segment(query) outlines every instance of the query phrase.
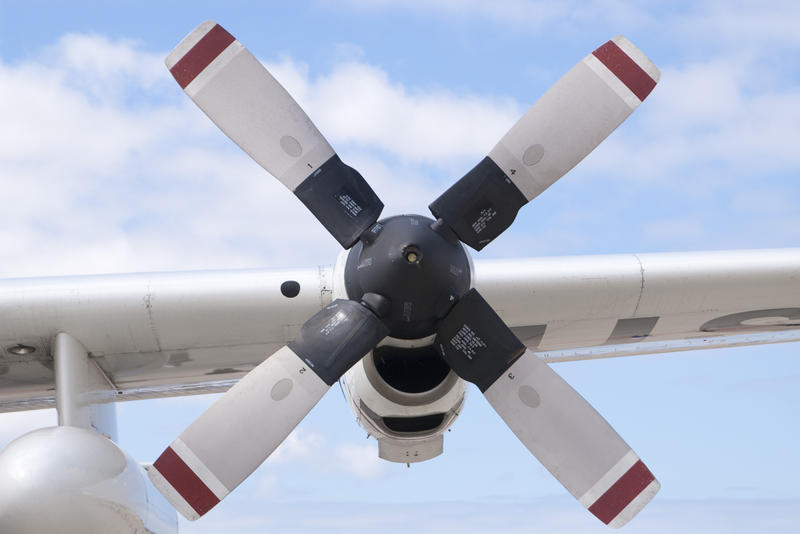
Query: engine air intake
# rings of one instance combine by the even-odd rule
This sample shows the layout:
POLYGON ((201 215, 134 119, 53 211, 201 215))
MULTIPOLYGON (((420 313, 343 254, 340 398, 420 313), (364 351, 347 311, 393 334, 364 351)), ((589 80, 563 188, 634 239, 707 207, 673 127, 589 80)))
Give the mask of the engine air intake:
POLYGON ((444 420, 445 413, 436 413, 428 415, 413 417, 382 417, 383 422, 387 428, 394 432, 403 433, 409 433, 427 431, 432 430, 440 426, 444 420))
POLYGON ((429 346, 417 348, 401 348, 386 345, 373 349, 373 356, 375 367, 382 379, 393 388, 406 393, 423 393, 431 390, 443 382, 450 372, 450 368, 433 347, 429 346))

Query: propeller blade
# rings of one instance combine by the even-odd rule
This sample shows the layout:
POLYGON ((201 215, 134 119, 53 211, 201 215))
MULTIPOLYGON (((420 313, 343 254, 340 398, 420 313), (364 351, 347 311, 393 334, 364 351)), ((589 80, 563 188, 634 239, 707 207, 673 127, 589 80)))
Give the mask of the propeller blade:
POLYGON ((342 161, 298 104, 280 84, 245 47, 221 26, 208 20, 197 27, 167 56, 166 65, 180 86, 217 126, 258 163, 273 175, 299 198, 343 247, 349 248, 358 240, 359 236, 376 222, 384 205, 361 175, 342 161))
POLYGON ((429 208, 436 217, 444 220, 464 243, 480 251, 512 224, 519 209, 554 183, 599 145, 649 94, 660 78, 659 70, 644 54, 624 37, 618 36, 588 55, 547 91, 507 133, 481 162, 432 203, 429 208))
POLYGON ((655 495, 661 486, 633 451, 596 410, 540 358, 525 348, 476 290, 471 289, 454 307, 448 316, 443 320, 434 343, 445 360, 459 376, 476 384, 489 402, 519 439, 565 488, 594 515, 609 526, 619 527, 630 521, 655 495))
POLYGON ((193 422, 160 456, 148 470, 149 477, 162 494, 188 519, 194 520, 206 513, 245 479, 276 449, 338 379, 354 364, 388 334, 388 329, 367 304, 346 300, 336 300, 305 323, 296 339, 273 354, 244 377, 193 422))

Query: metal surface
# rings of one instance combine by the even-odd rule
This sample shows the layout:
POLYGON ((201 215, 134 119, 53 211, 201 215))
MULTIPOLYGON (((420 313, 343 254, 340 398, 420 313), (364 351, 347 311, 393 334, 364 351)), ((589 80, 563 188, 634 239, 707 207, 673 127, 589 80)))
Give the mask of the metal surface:
POLYGON ((176 534, 178 529, 176 512, 149 482, 142 468, 112 441, 90 430, 73 427, 44 428, 24 435, 7 446, 0 454, 0 528, 3 534, 144 534, 176 534))
MULTIPOLYGON (((757 250, 584 256, 544 258, 525 260, 496 260, 476 262, 476 287, 509 326, 547 325, 537 351, 556 351, 619 344, 618 340, 609 340, 619 320, 643 317, 658 318, 647 338, 637 338, 636 342, 664 342, 659 351, 668 352, 671 341, 678 347, 686 339, 713 339, 728 332, 705 332, 700 329, 709 321, 734 313, 758 310, 798 307, 800 299, 800 249, 757 250)), ((779 329, 751 324, 749 330, 739 330, 738 334, 798 330, 797 326, 786 325, 779 329)), ((780 338, 776 336, 751 337, 749 343, 766 343, 780 338)))
POLYGON ((156 397, 165 396, 169 387, 198 384, 208 388, 211 382, 226 382, 240 377, 285 343, 294 338, 305 321, 330 301, 330 267, 290 271, 233 271, 84 276, 36 279, 13 279, 0 281, 0 347, 9 347, 21 342, 38 347, 32 355, 18 356, 0 350, 0 402, 34 399, 41 405, 53 396, 54 380, 51 341, 58 332, 68 332, 82 343, 102 369, 129 398, 148 398, 148 390, 156 397), (287 280, 298 281, 300 293, 294 299, 283 296, 279 287, 287 280))
POLYGON ((102 404, 116 397, 116 391, 113 384, 105 375, 94 360, 89 359, 88 352, 78 340, 63 331, 55 335, 53 343, 53 353, 56 396, 56 405, 59 426, 72 426, 94 430, 114 440, 117 436, 116 413, 114 404, 102 404))
POLYGON ((379 457, 390 461, 408 463, 423 461, 441 454, 443 450, 443 434, 453 424, 460 413, 465 399, 465 382, 453 373, 448 373, 444 380, 427 391, 412 393, 397 390, 383 380, 375 367, 372 354, 368 354, 343 376, 341 381, 343 393, 358 422, 370 436, 379 440, 379 457), (403 418, 424 417, 433 414, 444 414, 442 421, 437 427, 427 431, 406 433, 393 431, 387 427, 382 418, 399 417, 403 418))

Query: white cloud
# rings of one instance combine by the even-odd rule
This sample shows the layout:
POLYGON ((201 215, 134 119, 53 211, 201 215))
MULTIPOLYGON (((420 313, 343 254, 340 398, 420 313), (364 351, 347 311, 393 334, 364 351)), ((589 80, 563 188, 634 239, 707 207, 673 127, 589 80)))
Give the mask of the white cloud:
POLYGON ((636 118, 609 138, 586 162, 587 169, 625 180, 660 182, 679 189, 716 188, 731 184, 730 179, 739 177, 739 187, 757 188, 757 177, 770 173, 796 173, 800 168, 800 153, 796 148, 800 133, 800 91, 792 85, 769 83, 755 84, 752 78, 756 65, 726 57, 687 64, 682 68, 664 68, 659 85, 636 113, 636 118), (686 180, 680 178, 688 174, 699 175, 700 179, 686 180))
POLYGON ((267 460, 268 463, 277 464, 283 463, 298 462, 304 463, 314 459, 325 447, 325 438, 319 433, 298 428, 289 435, 267 460))
MULTIPOLYGON (((320 433, 300 427, 291 433, 287 438, 266 461, 266 466, 276 466, 284 464, 302 464, 317 473, 331 473, 348 475, 360 479, 377 477, 386 473, 386 462, 378 457, 376 443, 372 440, 366 443, 347 443, 333 444, 320 433)), ((265 479, 260 483, 264 491, 273 491, 278 479, 268 470, 265 470, 261 477, 265 479)))
MULTIPOLYGON (((542 3, 535 1, 483 2, 440 0, 435 2, 347 1, 352 10, 384 13, 404 12, 453 25, 454 21, 484 27, 488 22, 514 32, 522 28, 537 33, 524 42, 552 39, 555 47, 575 34, 608 26, 610 31, 630 34, 663 70, 660 84, 639 110, 573 172, 538 204, 558 205, 558 191, 569 190, 572 205, 578 205, 589 221, 602 216, 622 197, 655 204, 658 211, 648 223, 633 225, 621 237, 623 249, 646 247, 657 249, 749 248, 797 243, 800 214, 794 207, 800 199, 791 181, 800 171, 800 92, 797 88, 796 58, 800 44, 795 22, 800 19, 800 6, 795 2, 705 2, 633 6, 628 2, 582 2, 542 3), (597 190, 603 183, 607 197, 582 196, 584 190, 597 190), (784 202, 774 201, 776 189, 783 193, 784 202)), ((536 236, 540 221, 531 216, 534 227, 518 233, 521 222, 488 251, 489 256, 565 253, 571 250, 594 250, 595 237, 584 222, 570 227, 548 229, 536 236)), ((505 124, 483 142, 490 146, 505 130, 505 124)), ((508 126, 519 116, 509 112, 508 126)))
POLYGON ((491 98, 474 95, 459 95, 442 89, 426 90, 409 89, 391 80, 386 72, 374 66, 352 61, 338 64, 333 71, 323 76, 312 78, 307 75, 307 69, 288 60, 268 65, 333 143, 351 143, 357 146, 381 150, 406 161, 438 164, 466 158, 473 161, 483 157, 524 111, 510 99, 491 98))
MULTIPOLYGON (((282 267, 331 263, 340 248, 293 196, 235 147, 182 95, 163 66, 163 53, 144 52, 136 42, 72 33, 27 62, 0 65, 0 111, 5 121, 0 133, 0 184, 4 193, 4 226, 0 239, 3 250, 14 251, 13 260, 0 265, 0 276, 267 266, 282 267)), ((749 45, 746 49, 726 48, 712 56, 664 67, 661 83, 635 116, 582 164, 570 181, 589 175, 647 186, 660 183, 674 190, 710 195, 724 188, 733 188, 746 198, 764 198, 758 178, 768 173, 796 174, 800 166, 796 142, 800 135, 800 91, 763 65, 763 54, 749 45)), ((268 64, 339 150, 345 160, 360 170, 386 202, 386 214, 425 212, 427 204, 444 189, 445 176, 453 180, 479 160, 524 110, 509 98, 402 85, 377 66, 362 62, 359 48, 342 44, 336 55, 344 60, 322 74, 288 57, 268 64)), ((477 16, 483 11, 518 14, 538 5, 524 2, 490 3, 469 2, 463 5, 464 15, 477 16)), ((715 10, 715 4, 705 4, 681 24, 682 36, 715 10)), ((788 202, 772 217, 790 229, 797 216, 788 202)), ((553 8, 584 15, 601 8, 598 2, 553 8)), ((753 9, 746 6, 727 15, 725 24, 737 27, 753 9)), ((457 9, 455 2, 439 2, 431 8, 443 12, 457 9)), ((766 27, 779 8, 755 20, 766 27)), ((623 9, 617 3, 607 6, 610 16, 623 9)), ((568 239, 576 244, 585 240, 583 232, 568 239)), ((531 250, 514 244, 506 250, 531 250)))
POLYGON ((42 63, 54 67, 59 67, 62 73, 67 74, 65 81, 89 91, 92 97, 104 101, 112 100, 130 92, 129 83, 140 89, 153 89, 166 81, 163 55, 140 50, 142 43, 134 40, 111 40, 104 36, 93 34, 67 34, 60 38, 56 45, 46 48, 38 58, 42 63))
POLYGON ((386 465, 386 461, 379 458, 376 447, 374 442, 371 441, 363 444, 344 444, 337 447, 336 452, 336 457, 342 470, 353 475, 358 478, 374 478, 385 473, 386 465))
MULTIPOLYGON (((685 6, 636 7, 624 2, 563 2, 558 4, 519 0, 500 2, 457 1, 411 2, 353 0, 348 4, 358 9, 419 11, 429 15, 467 18, 476 22, 489 19, 513 27, 523 24, 574 21, 578 27, 591 21, 599 25, 612 20, 615 27, 649 29, 659 34, 669 28, 671 33, 663 36, 662 41, 674 51, 687 50, 683 61, 679 52, 670 54, 676 63, 662 65, 661 82, 632 120, 602 144, 581 168, 626 180, 651 182, 666 181, 678 188, 720 188, 731 174, 756 176, 774 172, 795 173, 800 169, 800 152, 796 148, 800 133, 800 92, 794 83, 787 83, 795 74, 791 63, 784 58, 797 56, 800 39, 795 22, 800 19, 800 6, 795 2, 740 2, 733 6, 729 2, 707 1, 685 6), (688 168, 700 174, 701 180, 681 181, 688 168)), ((517 110, 510 121, 486 137, 490 146, 519 115, 517 110)), ((658 48, 649 52, 658 61, 658 48)))
MULTIPOLYGON (((163 65, 162 54, 144 53, 134 41, 115 41, 92 35, 68 35, 41 53, 39 59, 13 64, 0 63, 0 112, 5 122, 0 134, 0 184, 4 193, 4 228, 0 235, 0 244, 15 259, 0 266, 1 276, 19 276, 131 271, 332 264, 339 247, 293 196, 232 144, 176 87, 163 65)), ((270 66, 336 146, 343 147, 343 157, 374 182, 390 213, 423 210, 440 188, 432 186, 423 169, 430 165, 445 167, 465 159, 475 163, 517 117, 517 106, 511 101, 432 90, 410 89, 392 81, 382 69, 354 61, 338 64, 325 74, 310 73, 306 66, 287 59, 270 66)))

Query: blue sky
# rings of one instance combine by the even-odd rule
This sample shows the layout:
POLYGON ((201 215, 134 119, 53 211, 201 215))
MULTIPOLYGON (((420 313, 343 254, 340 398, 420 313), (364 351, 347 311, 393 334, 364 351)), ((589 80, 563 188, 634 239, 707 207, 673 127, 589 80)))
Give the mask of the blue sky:
MULTIPOLYGON (((616 34, 626 35, 662 69, 661 82, 639 110, 575 170, 523 210, 513 228, 475 258, 800 246, 800 8, 795 2, 635 2, 325 1, 279 5, 239 2, 76 2, 53 6, 49 2, 0 0, 0 182, 4 220, 0 233, 0 277, 187 269, 307 266, 332 263, 339 247, 290 194, 234 147, 185 97, 163 67, 163 57, 200 22, 215 18, 263 60, 302 105, 346 162, 359 169, 388 205, 386 213, 425 212, 428 203, 479 160, 537 97, 583 56, 616 34)), ((796 532, 800 527, 800 460, 796 413, 800 403, 799 343, 561 364, 555 369, 582 393, 639 453, 663 484, 659 495, 625 532, 796 532)), ((602 532, 605 528, 573 501, 513 437, 474 388, 438 459, 409 468, 378 461, 375 441, 367 441, 334 388, 280 451, 228 499, 198 523, 181 525, 184 533, 237 532, 386 531, 489 531, 602 532)), ((151 461, 213 398, 130 402, 119 406, 121 445, 140 461, 151 461)), ((0 442, 54 420, 50 411, 0 416, 0 442)))

